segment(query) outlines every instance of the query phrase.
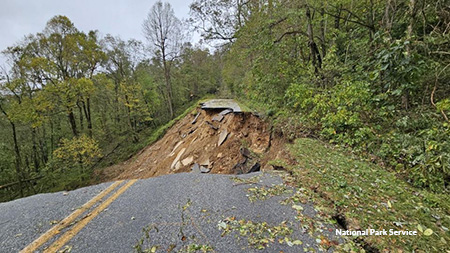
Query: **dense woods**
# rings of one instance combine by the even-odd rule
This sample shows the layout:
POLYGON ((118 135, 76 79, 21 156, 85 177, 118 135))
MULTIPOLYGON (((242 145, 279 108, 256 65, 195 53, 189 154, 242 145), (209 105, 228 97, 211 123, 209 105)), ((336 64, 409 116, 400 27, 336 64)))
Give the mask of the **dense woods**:
MULTIPOLYGON (((171 43, 169 51, 161 45, 133 40, 125 41, 118 37, 109 36, 99 37, 97 31, 81 32, 66 16, 54 16, 47 24, 41 33, 30 35, 2 52, 7 58, 10 69, 2 69, 0 107, 0 171, 1 199, 6 200, 40 192, 75 188, 90 183, 94 168, 111 164, 127 157, 145 144, 146 140, 153 131, 170 120, 199 98, 210 92, 215 92, 221 81, 218 67, 221 57, 217 54, 211 54, 208 50, 193 46, 189 43, 171 43)), ((166 4, 163 9, 157 7, 163 5, 158 2, 149 14, 149 19, 164 15, 170 19, 164 22, 177 21, 170 6, 166 4)), ((182 32, 168 29, 165 36, 179 36, 182 32)), ((143 31, 151 33, 152 27, 147 28, 145 22, 143 31)))
POLYGON ((262 106, 278 123, 277 129, 290 139, 301 136, 319 137, 340 146, 348 147, 354 152, 395 172, 415 186, 438 192, 447 191, 450 178, 450 128, 449 124, 450 106, 450 56, 450 6, 448 1, 406 0, 371 0, 359 1, 347 0, 325 1, 273 1, 213 1, 197 0, 191 6, 192 15, 191 23, 200 30, 205 38, 221 40, 226 52, 222 74, 224 82, 232 93, 262 106))
POLYGON ((438 192, 447 192, 450 179, 450 49, 450 7, 447 0, 338 0, 332 1, 278 0, 195 0, 191 5, 189 24, 191 30, 199 32, 204 40, 215 46, 215 51, 192 45, 185 33, 185 24, 176 18, 170 5, 159 2, 152 7, 142 26, 147 41, 125 40, 108 35, 101 38, 96 31, 82 32, 67 17, 57 16, 49 20, 42 32, 30 35, 3 51, 10 68, 2 69, 0 83, 0 169, 1 201, 40 192, 74 188, 88 183, 94 169, 124 159, 144 145, 152 132, 176 116, 198 98, 210 93, 238 97, 248 101, 274 119, 276 129, 288 139, 304 136, 318 137, 352 150, 359 155, 396 172, 412 185, 438 192))

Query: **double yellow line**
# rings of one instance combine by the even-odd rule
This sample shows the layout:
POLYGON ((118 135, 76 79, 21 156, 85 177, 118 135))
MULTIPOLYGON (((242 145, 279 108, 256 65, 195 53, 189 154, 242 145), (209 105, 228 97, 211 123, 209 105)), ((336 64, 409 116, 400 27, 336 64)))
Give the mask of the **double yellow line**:
MULTIPOLYGON (((99 194, 86 203, 80 208, 76 210, 42 235, 22 250, 20 253, 28 253, 35 252, 40 247, 64 229, 70 226, 75 219, 89 209, 120 185, 124 181, 122 180, 114 183, 99 194)), ((47 248, 43 252, 56 252, 78 233, 85 226, 100 213, 132 185, 138 180, 130 180, 106 200, 76 224, 47 248)))

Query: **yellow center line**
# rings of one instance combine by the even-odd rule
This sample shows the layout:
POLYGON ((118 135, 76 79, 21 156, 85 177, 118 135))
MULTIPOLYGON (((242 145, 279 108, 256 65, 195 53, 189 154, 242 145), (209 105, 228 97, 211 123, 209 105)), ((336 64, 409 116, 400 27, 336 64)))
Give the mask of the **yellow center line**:
POLYGON ((38 248, 60 232, 63 229, 67 227, 80 215, 90 208, 96 203, 112 191, 124 181, 117 181, 101 192, 96 196, 86 203, 80 208, 76 210, 42 235, 19 252, 22 253, 28 253, 36 251, 38 248))
POLYGON ((138 180, 135 179, 131 180, 123 186, 116 192, 106 200, 90 213, 83 219, 81 220, 51 245, 46 249, 45 249, 43 253, 56 252, 78 233, 83 228, 93 219, 106 208, 116 199, 131 186, 138 180))

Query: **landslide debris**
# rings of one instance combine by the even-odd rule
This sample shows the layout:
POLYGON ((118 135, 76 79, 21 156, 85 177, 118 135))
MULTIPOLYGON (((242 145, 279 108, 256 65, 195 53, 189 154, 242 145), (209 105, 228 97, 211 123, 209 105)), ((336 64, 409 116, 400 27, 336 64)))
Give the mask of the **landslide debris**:
POLYGON ((279 145, 283 142, 271 140, 270 127, 257 116, 248 112, 235 112, 231 109, 203 109, 199 107, 178 122, 158 141, 142 150, 133 157, 122 163, 97 171, 97 176, 102 181, 118 180, 136 178, 145 178, 183 172, 227 174, 240 174, 258 171, 266 166, 269 157, 273 160, 281 148, 273 147, 279 145))

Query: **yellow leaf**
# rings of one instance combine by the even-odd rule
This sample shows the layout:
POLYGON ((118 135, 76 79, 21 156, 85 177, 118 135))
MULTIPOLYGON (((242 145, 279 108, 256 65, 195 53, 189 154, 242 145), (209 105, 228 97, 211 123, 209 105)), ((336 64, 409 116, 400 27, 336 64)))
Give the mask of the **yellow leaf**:
POLYGON ((431 229, 427 229, 424 231, 424 235, 427 236, 429 236, 433 234, 433 231, 431 229))
POLYGON ((293 241, 293 244, 296 245, 302 245, 303 243, 303 242, 299 240, 297 240, 293 241))
POLYGON ((417 229, 421 232, 423 232, 423 229, 421 225, 419 224, 417 227, 417 229))

